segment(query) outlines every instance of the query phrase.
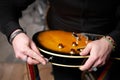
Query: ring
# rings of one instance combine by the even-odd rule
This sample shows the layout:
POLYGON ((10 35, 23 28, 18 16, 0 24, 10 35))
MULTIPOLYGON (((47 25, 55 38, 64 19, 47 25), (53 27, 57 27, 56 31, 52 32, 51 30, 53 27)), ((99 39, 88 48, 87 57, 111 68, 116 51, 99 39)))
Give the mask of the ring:
POLYGON ((25 59, 22 60, 25 62, 27 62, 28 58, 28 56, 26 56, 25 59))
POLYGON ((97 67, 92 67, 92 71, 97 71, 97 67))

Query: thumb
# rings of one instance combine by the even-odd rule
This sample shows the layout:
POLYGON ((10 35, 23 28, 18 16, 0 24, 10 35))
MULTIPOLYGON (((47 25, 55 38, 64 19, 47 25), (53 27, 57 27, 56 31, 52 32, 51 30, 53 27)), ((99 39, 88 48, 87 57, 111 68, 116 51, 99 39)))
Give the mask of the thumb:
POLYGON ((83 50, 83 51, 79 53, 81 54, 79 55, 84 56, 89 54, 92 47, 90 47, 92 46, 88 44, 83 50))

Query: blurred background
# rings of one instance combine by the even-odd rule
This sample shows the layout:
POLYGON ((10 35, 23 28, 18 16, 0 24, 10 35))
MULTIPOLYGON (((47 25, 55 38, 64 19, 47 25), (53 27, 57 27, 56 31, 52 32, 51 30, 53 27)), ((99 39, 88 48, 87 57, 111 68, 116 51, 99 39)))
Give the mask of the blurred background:
MULTIPOLYGON (((1 33, 0 34, 0 80, 29 80, 28 77, 28 72, 26 68, 26 63, 22 61, 15 58, 14 52, 12 47, 8 42, 6 36, 1 33)), ((20 24, 27 33, 31 39, 32 37, 36 32, 41 31, 45 29, 47 29, 47 27, 45 21, 46 12, 48 7, 49 7, 48 4, 47 0, 36 0, 35 2, 28 6, 28 8, 22 12, 23 16, 19 19, 20 24)), ((48 63, 48 64, 44 66, 42 65, 38 65, 39 69, 40 77, 41 75, 41 80, 53 80, 53 76, 51 74, 51 64, 48 63), (46 76, 47 74, 47 78, 46 76)))

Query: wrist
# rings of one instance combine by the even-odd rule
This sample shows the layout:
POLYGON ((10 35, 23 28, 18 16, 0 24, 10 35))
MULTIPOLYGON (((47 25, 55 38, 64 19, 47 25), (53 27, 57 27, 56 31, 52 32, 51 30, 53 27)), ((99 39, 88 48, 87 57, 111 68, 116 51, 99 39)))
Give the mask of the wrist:
POLYGON ((11 34, 9 39, 9 43, 12 44, 13 41, 16 36, 21 33, 25 33, 22 29, 18 29, 16 30, 11 34))
POLYGON ((112 37, 108 36, 103 36, 102 38, 106 40, 108 42, 109 42, 112 47, 112 50, 116 49, 115 48, 115 42, 112 37))

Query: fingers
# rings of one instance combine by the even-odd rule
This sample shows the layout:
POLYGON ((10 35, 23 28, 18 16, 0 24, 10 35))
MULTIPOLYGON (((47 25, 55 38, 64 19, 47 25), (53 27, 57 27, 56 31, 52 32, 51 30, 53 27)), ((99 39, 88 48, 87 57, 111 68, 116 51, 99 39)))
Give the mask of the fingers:
MULTIPOLYGON (((94 59, 91 57, 90 56, 83 66, 80 67, 80 70, 84 71, 89 69, 93 64, 94 63, 94 59)), ((84 56, 90 53, 91 49, 91 46, 88 44, 84 50, 79 54, 83 56, 84 56)))
POLYGON ((39 49, 38 51, 36 47, 36 50, 34 46, 34 49, 32 49, 28 47, 23 47, 25 48, 19 51, 15 52, 16 54, 15 53, 16 57, 17 58, 23 60, 23 61, 28 63, 29 64, 39 64, 40 63, 44 65, 48 62, 47 61, 43 56, 43 55, 40 54, 39 49))
POLYGON ((17 58, 27 62, 30 64, 35 64, 40 63, 44 65, 45 63, 46 65, 46 59, 41 55, 34 42, 25 34, 22 34, 18 35, 15 37, 12 45, 14 49, 16 57, 17 58))
MULTIPOLYGON (((35 53, 41 57, 45 59, 43 60, 46 60, 47 62, 46 58, 44 58, 45 57, 41 54, 40 53, 40 52, 36 46, 34 42, 31 43, 31 48, 35 53)), ((44 64, 44 63, 43 62, 43 64, 44 64)))
POLYGON ((29 56, 26 62, 29 64, 39 64, 40 62, 30 57, 29 56))
POLYGON ((31 49, 35 51, 37 54, 42 56, 39 51, 35 44, 36 43, 31 42, 31 49))
POLYGON ((27 50, 27 52, 25 52, 26 55, 30 57, 29 58, 28 61, 30 65, 30 64, 35 62, 36 63, 36 61, 37 61, 42 64, 45 65, 46 64, 46 61, 44 57, 38 53, 36 53, 36 52, 28 48, 27 50), (35 61, 35 60, 37 60, 35 61))
POLYGON ((18 53, 20 54, 16 55, 16 58, 20 59, 26 62, 27 60, 27 56, 23 54, 18 53))
POLYGON ((86 48, 79 54, 84 56, 90 54, 89 58, 88 59, 84 64, 84 65, 81 66, 80 69, 81 70, 83 71, 88 70, 90 71, 96 68, 97 67, 103 66, 106 62, 107 58, 108 59, 110 55, 109 45, 107 44, 103 46, 103 44, 104 44, 106 43, 102 40, 98 40, 94 41, 90 42, 92 43, 88 43, 88 46, 87 44, 86 48))
POLYGON ((97 68, 101 66, 102 65, 104 64, 99 60, 97 60, 94 64, 89 70, 90 71, 97 71, 97 68))
POLYGON ((105 60, 97 56, 93 55, 94 54, 96 53, 94 53, 92 54, 90 55, 88 59, 83 66, 80 67, 81 72, 82 71, 87 71, 85 70, 92 71, 96 71, 98 66, 99 67, 100 67, 105 64, 105 60))
POLYGON ((21 59, 23 61, 28 63, 29 64, 36 64, 40 63, 40 62, 32 58, 27 55, 22 53, 18 53, 16 56, 17 59, 21 59))
POLYGON ((79 54, 83 56, 90 54, 89 58, 87 59, 87 61, 84 63, 85 64, 80 67, 80 69, 82 71, 88 70, 90 71, 96 67, 101 64, 100 60, 99 60, 99 56, 98 56, 99 52, 97 48, 96 45, 93 45, 93 43, 91 43, 87 45, 86 48, 79 54), (93 47, 93 46, 95 46, 93 47), (94 68, 93 67, 94 67, 94 68))
POLYGON ((40 63, 44 65, 46 64, 46 59, 42 56, 44 55, 41 55, 39 51, 34 42, 31 41, 30 45, 26 48, 26 53, 25 53, 28 57, 28 58, 27 62, 30 64, 36 64, 40 63))
POLYGON ((81 72, 82 71, 89 70, 96 60, 91 56, 90 56, 83 66, 80 67, 81 72))

